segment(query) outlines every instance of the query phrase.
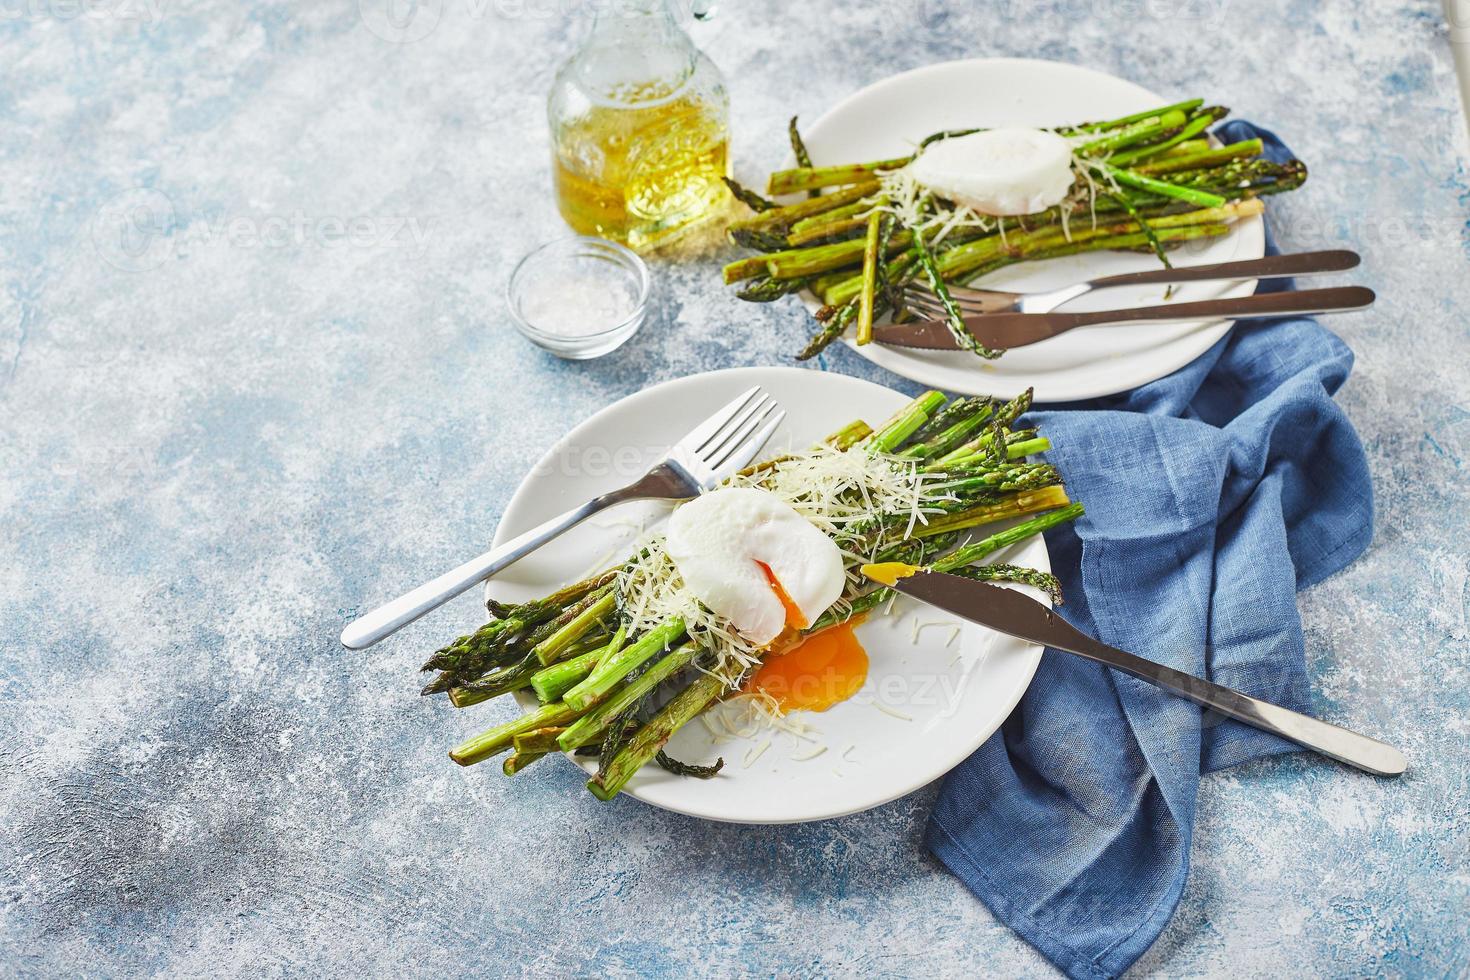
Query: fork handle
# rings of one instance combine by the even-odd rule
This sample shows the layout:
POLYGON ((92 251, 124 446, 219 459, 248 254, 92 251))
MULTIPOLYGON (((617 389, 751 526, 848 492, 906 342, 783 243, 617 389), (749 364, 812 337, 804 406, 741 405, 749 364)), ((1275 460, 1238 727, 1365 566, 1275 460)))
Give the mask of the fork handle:
MULTIPOLYGON (((1243 318, 1313 314, 1361 309, 1372 304, 1376 295, 1365 287, 1349 286, 1313 290, 1260 293, 1242 297, 1173 304, 1168 303, 1132 309, 1042 314, 1022 314, 1018 316, 1044 317, 1052 335, 1081 326, 1139 321, 1178 320, 1201 318, 1243 318)), ((965 318, 972 329, 983 329, 986 315, 965 318)), ((990 314, 995 317, 1017 316, 1009 314, 990 314)))
POLYGON ((1357 267, 1362 260, 1357 253, 1347 250, 1327 250, 1270 256, 1254 259, 1185 267, 1155 269, 1146 271, 1113 275, 1092 280, 1085 284, 1092 289, 1137 285, 1166 284, 1239 278, 1269 279, 1344 271, 1357 267))
POLYGON ((446 572, 351 622, 341 633, 341 645, 352 650, 365 649, 494 575, 600 511, 627 501, 663 496, 649 491, 646 478, 631 485, 596 497, 446 572))

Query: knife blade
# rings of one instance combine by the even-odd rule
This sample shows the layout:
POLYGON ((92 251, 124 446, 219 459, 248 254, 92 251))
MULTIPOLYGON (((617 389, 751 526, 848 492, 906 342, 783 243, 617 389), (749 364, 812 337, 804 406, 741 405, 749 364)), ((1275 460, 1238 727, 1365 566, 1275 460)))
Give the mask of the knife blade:
MULTIPOLYGON (((1036 313, 984 313, 964 317, 965 326, 980 344, 993 349, 1009 349, 1027 346, 1082 326, 1130 322, 1191 319, 1233 319, 1268 316, 1305 315, 1360 310, 1372 304, 1376 297, 1372 290, 1357 285, 1322 289, 1261 293, 1241 297, 1103 311, 1036 313)), ((945 319, 933 319, 901 324, 885 324, 874 327, 874 339, 885 345, 952 351, 961 349, 945 319)))
MULTIPOLYGON (((1101 663, 1231 718, 1275 734, 1331 758, 1379 776, 1398 776, 1408 767, 1404 755, 1390 745, 1146 659, 1108 645, 1076 629, 1046 605, 1018 591, 946 573, 920 571, 890 582, 895 590, 967 620, 1002 633, 1101 663)), ((864 574, 874 568, 874 578, 887 584, 892 576, 877 566, 864 566, 864 574)))

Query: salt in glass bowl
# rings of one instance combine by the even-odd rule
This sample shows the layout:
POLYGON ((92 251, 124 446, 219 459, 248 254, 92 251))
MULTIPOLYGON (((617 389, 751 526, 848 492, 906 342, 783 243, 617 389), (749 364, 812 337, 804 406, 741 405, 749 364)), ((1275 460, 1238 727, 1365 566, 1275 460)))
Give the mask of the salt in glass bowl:
POLYGON ((507 304, 516 328, 536 345, 560 357, 579 360, 598 357, 617 349, 634 335, 645 321, 651 282, 647 266, 633 251, 616 243, 595 237, 575 236, 550 242, 530 252, 513 271, 507 287, 507 304))

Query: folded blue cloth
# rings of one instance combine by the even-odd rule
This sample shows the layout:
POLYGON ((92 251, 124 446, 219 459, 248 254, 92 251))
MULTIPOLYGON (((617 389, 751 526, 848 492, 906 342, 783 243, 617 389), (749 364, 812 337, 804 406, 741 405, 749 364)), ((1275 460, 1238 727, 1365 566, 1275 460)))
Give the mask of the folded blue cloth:
MULTIPOLYGON (((1349 347, 1311 318, 1243 321, 1208 352, 1176 373, 1126 394, 1034 412, 1031 416, 1058 447, 1046 453, 1088 512, 1074 525, 1047 534, 1052 564, 1065 589, 1064 618, 1108 643, 1294 709, 1311 709, 1303 637, 1294 593, 1340 570, 1366 548, 1372 529, 1371 483, 1361 441, 1332 397, 1351 369, 1349 347)), ((1026 695, 998 733, 946 778, 927 831, 930 849, 1002 920, 1072 978, 1116 977, 1132 964, 1161 934, 1179 901, 1188 872, 1200 774, 1295 748, 1272 735, 1210 715, 1141 681, 1060 652, 1048 650, 1026 695)), ((1284 162, 1291 154, 1272 133, 1235 121, 1219 133, 1227 142, 1261 136, 1270 158, 1284 162)))

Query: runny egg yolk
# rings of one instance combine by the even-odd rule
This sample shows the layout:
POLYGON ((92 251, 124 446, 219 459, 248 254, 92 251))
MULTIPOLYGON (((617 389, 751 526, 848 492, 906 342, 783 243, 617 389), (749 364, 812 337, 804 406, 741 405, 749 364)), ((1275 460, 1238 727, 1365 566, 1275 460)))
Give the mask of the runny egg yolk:
POLYGON ((783 712, 794 710, 824 711, 854 695, 865 684, 868 668, 868 657, 857 638, 852 623, 845 623, 814 634, 792 649, 768 658, 760 667, 750 682, 750 686, 772 697, 783 712))
POLYGON ((755 563, 760 566, 772 590, 781 603, 785 613, 785 625, 788 630, 800 630, 810 625, 798 606, 782 586, 768 564, 758 561, 755 563))
MULTIPOLYGON (((783 713, 793 710, 823 711, 849 698, 864 686, 870 661, 854 632, 856 622, 850 621, 821 631, 800 641, 798 645, 766 659, 749 682, 749 688, 763 692, 774 699, 783 713)), ((773 581, 773 587, 780 593, 779 585, 773 581)))

